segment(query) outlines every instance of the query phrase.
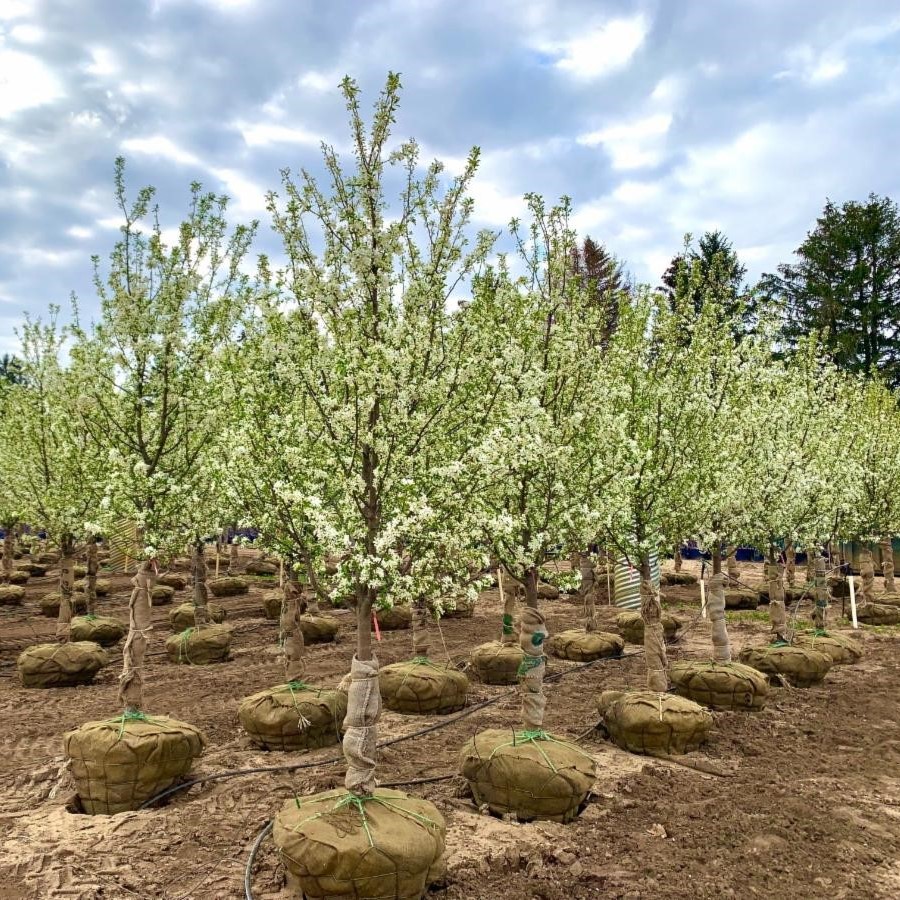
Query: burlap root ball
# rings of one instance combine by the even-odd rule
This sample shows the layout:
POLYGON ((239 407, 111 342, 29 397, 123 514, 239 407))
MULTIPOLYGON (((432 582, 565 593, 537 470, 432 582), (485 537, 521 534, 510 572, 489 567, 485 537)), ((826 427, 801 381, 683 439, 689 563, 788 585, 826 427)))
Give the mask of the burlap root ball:
POLYGON ((885 592, 876 596, 875 601, 878 605, 900 606, 900 593, 894 592, 889 593, 885 592))
MULTIPOLYGON (((195 625, 195 606, 191 603, 183 603, 169 611, 169 621, 173 632, 180 633, 195 625)), ((207 603, 207 610, 210 621, 217 624, 224 622, 226 615, 226 609, 214 603, 207 603)))
POLYGON ((257 576, 273 576, 278 574, 278 565, 268 560, 251 560, 246 564, 245 569, 246 574, 257 576))
POLYGON ((86 577, 87 573, 87 566, 79 564, 73 567, 73 573, 76 578, 82 578, 86 577))
POLYGON ((769 676, 770 684, 781 685, 780 675, 793 687, 807 687, 821 682, 831 667, 832 661, 829 655, 805 647, 788 645, 772 645, 764 647, 744 648, 739 655, 740 661, 755 668, 769 676))
POLYGON ((90 641, 105 647, 114 645, 123 638, 127 630, 127 624, 115 618, 103 616, 81 616, 72 618, 70 629, 70 633, 72 641, 90 641))
MULTIPOLYGON (((801 600, 813 600, 813 594, 812 585, 805 583, 791 585, 784 584, 784 598, 787 603, 794 603, 801 600)), ((762 582, 758 587, 757 592, 760 604, 768 604, 770 600, 769 587, 767 582, 762 582)))
POLYGON ((411 623, 412 619, 410 606, 406 605, 396 605, 386 609, 378 609, 376 614, 379 626, 382 631, 403 630, 411 628, 411 623))
POLYGON ((263 606, 265 617, 270 620, 279 620, 281 615, 283 599, 283 595, 281 591, 271 591, 263 596, 263 606))
MULTIPOLYGON (((740 588, 726 588, 724 593, 725 597, 725 608, 729 610, 753 610, 757 609, 760 602, 760 598, 757 592, 752 590, 740 588)), ((768 596, 765 601, 768 602, 768 596)))
POLYGON ((200 628, 192 627, 171 636, 166 640, 165 649, 170 662, 194 665, 203 665, 226 661, 229 656, 232 633, 231 626, 224 624, 210 624, 200 628))
POLYGON ((18 606, 23 602, 25 595, 25 591, 22 586, 13 584, 7 585, 0 585, 0 606, 18 606))
POLYGON ((691 660, 676 662, 670 666, 669 675, 676 693, 699 704, 719 710, 740 711, 757 711, 765 706, 769 692, 769 685, 766 676, 753 667, 740 663, 691 660))
MULTIPOLYGON (((616 618, 616 624, 627 643, 642 644, 644 640, 644 621, 639 612, 630 611, 620 613, 616 618)), ((663 611, 661 619, 666 641, 674 638, 682 623, 669 613, 663 611)))
POLYGON ((398 791, 378 788, 370 798, 356 800, 345 790, 337 790, 288 800, 276 815, 273 833, 274 842, 289 873, 306 899, 335 898, 346 900, 372 900, 378 898, 397 900, 421 900, 430 884, 443 877, 446 826, 440 812, 429 802, 398 791))
POLYGON ((273 687, 245 698, 239 706, 239 720, 254 745, 266 750, 289 751, 312 749, 332 745, 341 741, 340 729, 347 711, 347 694, 341 691, 322 689, 299 683, 273 687))
POLYGON ((524 658, 524 653, 518 643, 505 644, 500 641, 492 641, 473 648, 470 660, 470 667, 481 682, 494 685, 515 685, 518 681, 518 670, 524 658))
POLYGON ((454 602, 452 608, 448 605, 443 611, 442 618, 449 619, 472 618, 475 606, 475 601, 471 601, 467 599, 461 598, 454 602))
POLYGON ((382 699, 385 707, 396 712, 421 715, 450 713, 462 709, 466 703, 468 680, 462 672, 421 659, 414 659, 381 667, 379 674, 379 683, 382 699))
POLYGON ((83 809, 90 814, 112 814, 138 809, 143 803, 170 787, 188 774, 194 759, 201 753, 205 743, 202 733, 192 725, 165 716, 149 717, 143 719, 131 718, 89 722, 64 735, 64 752, 71 761, 71 771, 83 809))
MULTIPOLYGON (((59 592, 51 592, 40 599, 40 610, 42 615, 47 617, 54 618, 58 617, 60 608, 61 599, 59 592)), ((72 609, 74 614, 83 614, 87 612, 87 606, 85 594, 72 594, 70 601, 72 609)))
POLYGON ((568 822, 577 816, 595 780, 596 768, 595 760, 578 747, 545 733, 515 733, 502 729, 488 729, 477 734, 464 745, 459 758, 459 772, 468 782, 477 805, 486 804, 491 811, 499 815, 513 814, 523 821, 538 819, 568 822))
POLYGON ((216 597, 233 596, 247 593, 249 589, 249 583, 244 579, 236 577, 225 577, 213 580, 208 583, 209 592, 216 597))
POLYGON ((833 665, 841 665, 854 664, 862 658, 863 650, 861 644, 846 636, 835 633, 817 634, 813 632, 802 632, 794 635, 792 642, 794 646, 804 647, 818 651, 830 656, 833 665))
POLYGON ((673 586, 688 586, 697 584, 698 580, 697 576, 691 573, 683 571, 677 572, 664 572, 661 576, 661 580, 664 585, 673 586))
POLYGON ((553 600, 558 599, 560 595, 560 591, 558 587, 552 584, 544 582, 540 582, 537 587, 537 594, 539 599, 553 600))
POLYGON ((174 601, 175 588, 169 585, 161 584, 155 584, 151 592, 152 605, 157 606, 167 605, 174 601))
MULTIPOLYGON (((850 594, 849 582, 845 576, 830 576, 827 581, 829 591, 834 598, 849 598, 850 594)), ((859 592, 857 586, 857 594, 859 592)))
POLYGON ((47 573, 47 566, 35 562, 23 562, 18 565, 18 569, 25 571, 32 577, 44 577, 47 573))
POLYGON ((156 583, 156 587, 163 586, 171 588, 175 591, 179 591, 185 589, 187 582, 186 578, 181 574, 173 572, 168 572, 158 576, 156 583))
POLYGON ((23 585, 27 583, 30 577, 29 572, 19 569, 17 569, 9 574, 8 581, 10 585, 23 585))
POLYGON ((339 630, 339 621, 334 617, 318 614, 304 614, 299 617, 299 621, 304 640, 307 644, 327 643, 335 640, 339 630))
POLYGON ((598 659, 620 657, 624 649, 624 640, 620 635, 604 632, 588 632, 581 628, 557 633, 551 636, 546 646, 550 653, 560 658, 578 662, 588 662, 598 659))
POLYGON ((858 609, 857 614, 858 621, 871 625, 895 625, 900 624, 900 606, 877 603, 868 603, 858 609))
POLYGON ((672 694, 643 690, 639 691, 606 691, 599 696, 598 707, 610 738, 618 746, 631 752, 649 755, 683 754, 696 749, 705 742, 713 722, 711 714, 700 705, 688 699, 672 694))
MULTIPOLYGON (((97 578, 95 585, 95 592, 98 597, 106 596, 110 593, 111 585, 107 579, 97 578)), ((86 589, 86 579, 81 579, 74 582, 73 588, 76 593, 84 593, 86 589)))
MULTIPOLYGON (((43 566, 52 566, 59 562, 60 557, 58 553, 50 552, 44 552, 33 556, 34 563, 43 566)), ((38 574, 33 572, 32 574, 38 574)))
POLYGON ((70 641, 66 643, 41 644, 29 647, 20 654, 17 660, 17 669, 23 686, 31 688, 45 688, 71 686, 91 683, 96 674, 107 662, 107 655, 99 644, 86 641, 70 641))

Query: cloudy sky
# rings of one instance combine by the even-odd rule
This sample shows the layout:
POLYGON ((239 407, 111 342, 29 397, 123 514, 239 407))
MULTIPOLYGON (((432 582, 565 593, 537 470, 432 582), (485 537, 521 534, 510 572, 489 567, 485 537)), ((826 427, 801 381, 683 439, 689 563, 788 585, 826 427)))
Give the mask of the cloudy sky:
POLYGON ((754 277, 790 257, 828 197, 840 202, 873 192, 900 197, 900 0, 364 0, 0 0, 0 352, 13 347, 13 329, 25 310, 38 312, 76 292, 87 314, 97 307, 91 288, 90 255, 108 253, 119 225, 111 191, 113 159, 125 155, 130 185, 155 184, 166 225, 183 213, 191 180, 230 195, 235 219, 261 218, 260 250, 274 248, 263 207, 265 191, 278 186, 280 168, 316 167, 319 142, 346 143, 344 110, 336 85, 345 72, 355 76, 372 99, 390 68, 403 73, 404 93, 396 134, 417 137, 427 155, 458 164, 472 144, 481 146, 484 160, 474 188, 478 225, 500 226, 522 212, 524 191, 573 197, 577 226, 620 256, 637 279, 655 283, 686 231, 725 230, 754 277))

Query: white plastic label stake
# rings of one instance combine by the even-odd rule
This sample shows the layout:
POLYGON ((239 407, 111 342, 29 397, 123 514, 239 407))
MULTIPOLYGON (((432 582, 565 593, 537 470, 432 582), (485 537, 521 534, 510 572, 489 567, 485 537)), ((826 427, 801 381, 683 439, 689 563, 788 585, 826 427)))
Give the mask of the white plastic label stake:
POLYGON ((852 574, 848 576, 850 595, 851 619, 853 628, 858 629, 857 611, 856 602, 854 578, 852 574))
POLYGON ((707 617, 706 603, 705 592, 705 582, 700 579, 701 610, 701 618, 706 619, 707 617))
POLYGON ((497 576, 501 607, 505 606, 504 592, 502 574, 502 566, 498 566, 497 571, 497 576))

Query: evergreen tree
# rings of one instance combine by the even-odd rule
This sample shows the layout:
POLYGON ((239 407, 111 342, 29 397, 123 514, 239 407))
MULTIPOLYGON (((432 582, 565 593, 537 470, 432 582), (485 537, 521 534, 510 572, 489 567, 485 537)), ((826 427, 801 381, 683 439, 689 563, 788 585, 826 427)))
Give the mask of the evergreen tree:
POLYGON ((600 322, 598 339, 601 346, 605 348, 618 327, 619 307, 623 295, 628 292, 629 287, 622 263, 601 244, 597 244, 588 235, 581 246, 575 245, 571 250, 572 271, 583 285, 585 292, 591 303, 600 314, 596 319, 600 322))

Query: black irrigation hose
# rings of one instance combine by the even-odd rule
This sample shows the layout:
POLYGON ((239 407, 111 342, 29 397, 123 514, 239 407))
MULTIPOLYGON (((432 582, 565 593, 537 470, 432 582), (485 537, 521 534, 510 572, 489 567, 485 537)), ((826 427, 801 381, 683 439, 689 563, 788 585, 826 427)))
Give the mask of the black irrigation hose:
POLYGON ((256 856, 264 839, 274 826, 274 819, 270 819, 263 827, 257 835, 252 847, 245 871, 244 883, 245 895, 246 900, 254 900, 252 893, 252 878, 253 868, 256 856))
MULTIPOLYGON (((331 765, 344 760, 344 754, 339 754, 325 759, 275 766, 226 770, 199 777, 173 786, 153 796, 140 806, 138 810, 144 810, 164 798, 203 783, 235 777, 272 772, 284 772, 331 765)), ((448 726, 465 717, 494 704, 512 695, 513 691, 507 691, 463 710, 450 718, 443 719, 429 726, 406 735, 402 735, 377 744, 377 749, 382 749, 432 732, 448 726)), ((616 657, 607 657, 584 663, 544 678, 545 683, 556 681, 567 675, 609 661, 642 654, 643 650, 635 650, 616 657)))

